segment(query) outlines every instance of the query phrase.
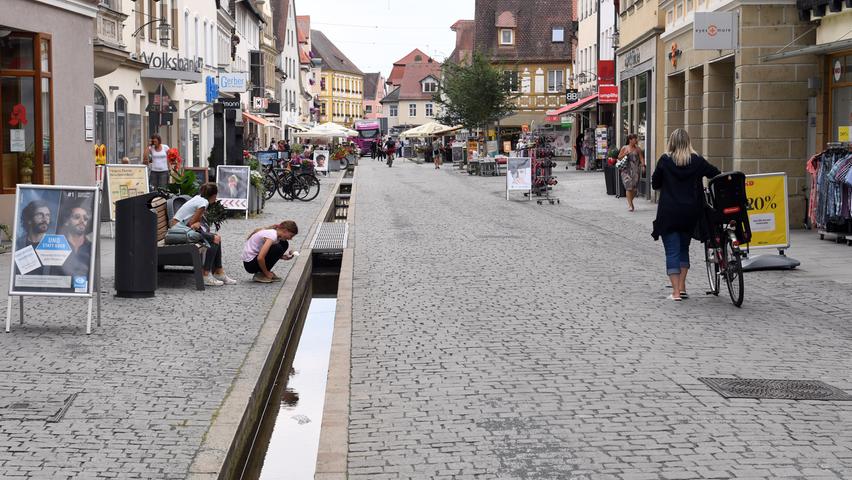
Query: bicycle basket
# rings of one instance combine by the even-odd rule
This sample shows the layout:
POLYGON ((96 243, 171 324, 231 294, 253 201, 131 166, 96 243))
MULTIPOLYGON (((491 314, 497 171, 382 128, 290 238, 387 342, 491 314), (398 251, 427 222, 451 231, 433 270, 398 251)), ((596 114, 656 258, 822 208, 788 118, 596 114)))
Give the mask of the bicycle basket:
POLYGON ((710 180, 709 187, 710 195, 717 223, 727 223, 731 221, 735 221, 737 239, 742 243, 748 243, 751 239, 751 231, 747 211, 746 178, 743 172, 727 172, 719 175, 710 180))

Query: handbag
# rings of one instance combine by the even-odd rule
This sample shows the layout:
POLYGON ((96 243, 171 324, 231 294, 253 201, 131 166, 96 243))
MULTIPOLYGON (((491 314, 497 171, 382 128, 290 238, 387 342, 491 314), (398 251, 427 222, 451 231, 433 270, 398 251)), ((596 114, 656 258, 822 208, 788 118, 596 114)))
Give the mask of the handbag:
POLYGON ((177 223, 168 229, 163 242, 168 245, 199 243, 204 241, 202 234, 194 230, 188 226, 182 223, 177 223))

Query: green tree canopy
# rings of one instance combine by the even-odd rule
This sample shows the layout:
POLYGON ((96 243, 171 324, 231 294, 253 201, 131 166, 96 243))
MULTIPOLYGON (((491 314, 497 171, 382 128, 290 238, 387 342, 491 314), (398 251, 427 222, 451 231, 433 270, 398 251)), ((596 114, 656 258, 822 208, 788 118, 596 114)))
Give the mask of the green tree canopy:
POLYGON ((474 52, 468 65, 448 61, 443 64, 443 78, 438 91, 434 96, 434 101, 441 107, 440 122, 449 125, 461 125, 470 130, 483 129, 500 119, 513 113, 516 108, 514 101, 518 96, 511 92, 508 84, 501 71, 491 65, 487 57, 480 52, 474 52))

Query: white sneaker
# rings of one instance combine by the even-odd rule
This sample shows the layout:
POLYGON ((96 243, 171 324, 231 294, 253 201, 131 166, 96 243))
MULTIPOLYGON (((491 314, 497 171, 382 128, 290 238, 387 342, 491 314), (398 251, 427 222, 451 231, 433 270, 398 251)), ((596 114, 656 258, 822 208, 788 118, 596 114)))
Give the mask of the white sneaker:
POLYGON ((211 275, 209 275, 204 277, 204 285, 207 286, 220 286, 224 285, 224 282, 217 279, 211 275))
POLYGON ((220 275, 214 275, 214 278, 222 282, 226 285, 234 285, 238 283, 235 279, 231 278, 225 274, 224 273, 220 275))

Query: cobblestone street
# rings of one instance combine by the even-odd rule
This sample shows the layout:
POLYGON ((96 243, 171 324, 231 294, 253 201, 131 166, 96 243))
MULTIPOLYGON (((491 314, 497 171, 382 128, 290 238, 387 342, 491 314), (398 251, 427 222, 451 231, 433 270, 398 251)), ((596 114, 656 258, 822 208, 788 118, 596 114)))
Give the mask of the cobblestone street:
MULTIPOLYGON (((0 468, 0 478, 71 479, 101 478, 186 479, 188 467, 245 358, 282 284, 255 284, 241 266, 240 253, 247 234, 255 228, 288 219, 295 219, 301 231, 292 243, 295 250, 309 246, 307 235, 337 177, 324 179, 320 194, 313 202, 285 202, 277 196, 267 203, 263 215, 251 219, 233 218, 224 223, 222 232, 225 269, 240 284, 195 290, 191 275, 179 273, 161 274, 155 299, 129 299, 113 297, 114 242, 103 235, 103 327, 93 327, 92 336, 85 335, 86 301, 78 299, 26 297, 26 325, 18 325, 17 299, 14 303, 12 332, 0 334, 0 468), (61 419, 52 418, 67 402, 68 408, 61 419)), ((1 276, 2 303, 5 307, 9 274, 1 276)), ((293 262, 280 262, 275 271, 284 278, 293 262)), ((0 269, 8 273, 11 254, 0 255, 0 269)))
MULTIPOLYGON (((604 184, 601 175, 559 171, 561 205, 537 205, 518 194, 506 202, 503 177, 470 177, 447 166, 442 170, 401 160, 392 168, 364 160, 358 170, 354 290, 349 466, 350 478, 458 478, 603 479, 771 478, 852 479, 852 402, 725 399, 698 380, 698 376, 819 380, 852 392, 852 355, 848 280, 809 265, 806 248, 792 249, 804 263, 800 271, 747 273, 744 308, 733 308, 724 289, 719 297, 707 296, 701 249, 693 244, 689 301, 668 303, 662 246, 649 237, 654 205, 640 200, 637 214, 627 214, 625 201, 600 194, 604 184)), ((837 254, 849 261, 849 250, 837 254)))

